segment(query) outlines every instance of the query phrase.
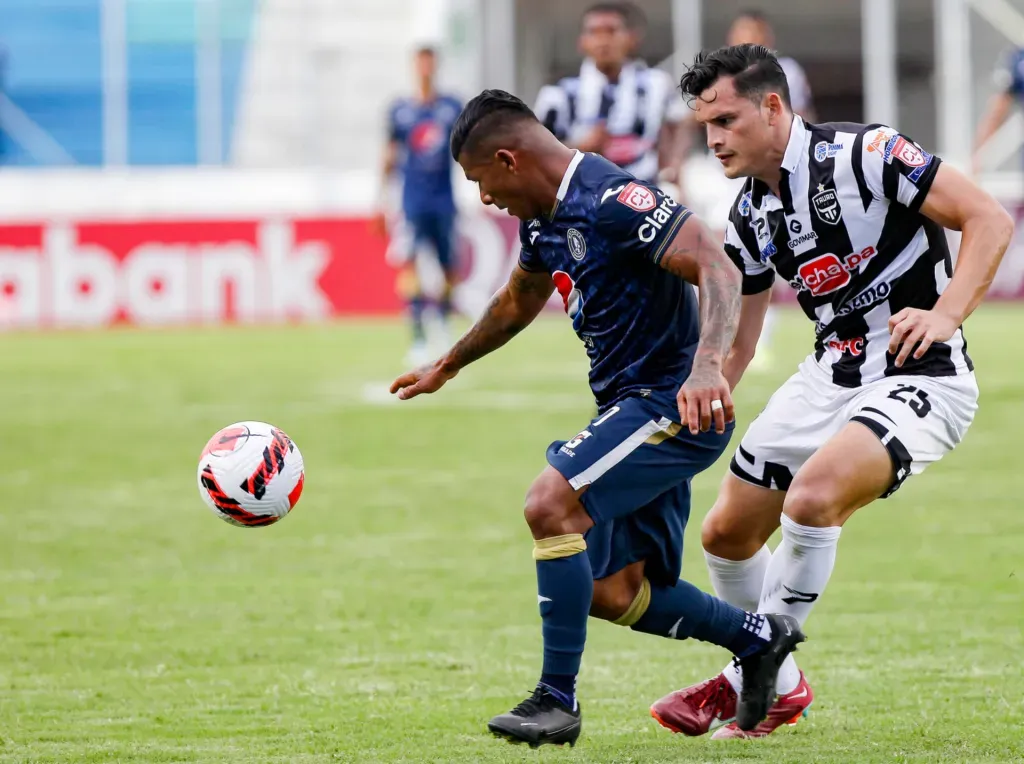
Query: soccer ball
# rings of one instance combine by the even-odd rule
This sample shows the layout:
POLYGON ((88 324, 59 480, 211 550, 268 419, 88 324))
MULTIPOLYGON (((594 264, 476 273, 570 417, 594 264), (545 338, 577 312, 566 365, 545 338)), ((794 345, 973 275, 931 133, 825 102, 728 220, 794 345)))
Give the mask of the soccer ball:
POLYGON ((217 432, 203 448, 198 467, 198 483, 200 494, 210 509, 222 519, 233 525, 251 527, 271 525, 289 513, 300 497, 304 482, 303 458, 292 440, 280 429, 264 422, 246 421, 231 425, 217 432))

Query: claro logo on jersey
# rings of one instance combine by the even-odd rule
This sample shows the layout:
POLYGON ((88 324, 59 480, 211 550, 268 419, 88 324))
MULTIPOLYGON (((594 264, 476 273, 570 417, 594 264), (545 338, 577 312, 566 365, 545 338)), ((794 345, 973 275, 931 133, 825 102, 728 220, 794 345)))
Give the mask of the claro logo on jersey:
POLYGON ((663 227, 671 218, 673 211, 679 205, 671 198, 665 195, 661 202, 656 209, 644 218, 644 221, 638 229, 638 235, 641 242, 648 243, 652 243, 663 227))
POLYGON ((831 293, 847 285, 851 279, 851 273, 857 270, 860 265, 875 255, 877 251, 872 245, 859 252, 848 255, 842 260, 834 254, 828 253, 799 266, 797 279, 791 285, 796 289, 802 291, 810 291, 812 295, 819 296, 831 293))

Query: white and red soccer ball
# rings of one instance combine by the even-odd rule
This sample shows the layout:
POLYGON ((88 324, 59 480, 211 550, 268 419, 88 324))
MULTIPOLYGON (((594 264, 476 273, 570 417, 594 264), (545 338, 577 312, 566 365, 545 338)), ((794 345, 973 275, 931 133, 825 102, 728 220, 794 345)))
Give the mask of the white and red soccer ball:
POLYGON ((228 523, 245 527, 269 526, 287 515, 300 498, 304 483, 304 468, 302 455, 291 439, 280 429, 264 422, 246 421, 231 425, 219 431, 209 440, 201 455, 198 468, 198 484, 201 496, 211 510, 228 523))

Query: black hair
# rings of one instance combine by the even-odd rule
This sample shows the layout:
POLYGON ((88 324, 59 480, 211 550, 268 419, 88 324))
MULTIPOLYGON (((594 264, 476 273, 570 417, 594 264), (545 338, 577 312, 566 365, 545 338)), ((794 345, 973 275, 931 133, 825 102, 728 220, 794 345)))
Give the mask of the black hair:
POLYGON ((598 2, 589 6, 581 16, 581 21, 591 14, 608 13, 619 15, 628 29, 637 30, 645 25, 645 17, 638 7, 628 2, 598 2))
POLYGON ((453 126, 450 142, 451 156, 457 161, 463 151, 475 151, 482 136, 489 135, 514 123, 527 119, 537 122, 537 118, 527 104, 517 97, 503 90, 489 89, 482 92, 467 103, 453 126))
POLYGON ((430 44, 424 44, 418 46, 415 50, 415 55, 428 55, 437 58, 437 51, 436 47, 430 44))
POLYGON ((774 51, 762 45, 745 44, 720 48, 711 52, 703 51, 696 56, 693 65, 681 76, 680 89, 685 97, 696 98, 715 83, 720 77, 731 76, 738 95, 754 100, 769 92, 777 92, 786 105, 791 108, 790 94, 786 77, 774 51))

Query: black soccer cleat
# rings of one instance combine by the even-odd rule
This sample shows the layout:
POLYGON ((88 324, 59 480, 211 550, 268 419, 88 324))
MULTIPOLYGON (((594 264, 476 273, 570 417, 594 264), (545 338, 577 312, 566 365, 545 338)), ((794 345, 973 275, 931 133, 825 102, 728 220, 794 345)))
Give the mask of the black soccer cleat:
POLYGON ((509 712, 495 717, 488 724, 488 728, 495 736, 503 738, 514 744, 526 743, 532 748, 537 748, 541 745, 548 744, 574 746, 581 732, 581 715, 578 702, 575 710, 569 708, 559 700, 543 685, 538 685, 531 696, 509 712))
POLYGON ((735 659, 742 675, 742 688, 738 699, 735 723, 742 731, 751 731, 765 718, 774 701, 777 676, 782 663, 788 655, 797 650, 797 645, 806 639, 796 618, 786 615, 775 614, 764 616, 772 629, 772 636, 764 650, 746 657, 735 659))

